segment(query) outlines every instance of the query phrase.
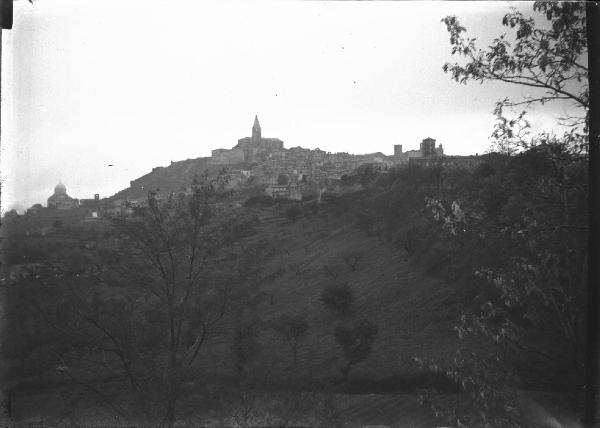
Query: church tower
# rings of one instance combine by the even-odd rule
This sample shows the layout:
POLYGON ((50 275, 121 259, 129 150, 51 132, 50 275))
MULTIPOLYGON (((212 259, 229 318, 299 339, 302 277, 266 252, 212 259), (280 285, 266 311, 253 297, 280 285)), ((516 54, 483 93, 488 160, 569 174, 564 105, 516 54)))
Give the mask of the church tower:
POLYGON ((261 128, 256 114, 255 117, 254 123, 252 129, 252 142, 255 144, 259 144, 261 140, 261 128))

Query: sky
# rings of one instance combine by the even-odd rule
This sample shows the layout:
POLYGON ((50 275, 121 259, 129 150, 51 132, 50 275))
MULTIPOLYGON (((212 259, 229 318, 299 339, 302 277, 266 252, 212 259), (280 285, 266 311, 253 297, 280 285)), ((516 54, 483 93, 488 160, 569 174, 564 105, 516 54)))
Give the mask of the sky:
MULTIPOLYGON (((250 135, 255 113, 259 117, 263 136, 283 139, 285 148, 299 146, 336 152, 393 154, 393 144, 402 144, 404 150, 417 149, 421 140, 429 136, 443 144, 446 154, 473 154, 487 151, 494 122, 492 111, 494 102, 507 96, 516 98, 528 93, 524 88, 503 84, 458 84, 441 70, 444 63, 452 60, 448 34, 441 18, 454 14, 483 47, 504 31, 500 20, 512 5, 529 14, 532 2, 334 2, 306 1, 88 0, 15 0, 13 30, 2 30, 2 144, 0 154, 0 175, 2 182, 2 211, 25 209, 35 203, 45 204, 59 180, 65 184, 69 195, 76 198, 107 197, 128 186, 130 181, 172 161, 209 156, 212 149, 233 147, 238 139, 250 135)), ((555 104, 530 112, 535 130, 550 129, 568 106, 555 104)))

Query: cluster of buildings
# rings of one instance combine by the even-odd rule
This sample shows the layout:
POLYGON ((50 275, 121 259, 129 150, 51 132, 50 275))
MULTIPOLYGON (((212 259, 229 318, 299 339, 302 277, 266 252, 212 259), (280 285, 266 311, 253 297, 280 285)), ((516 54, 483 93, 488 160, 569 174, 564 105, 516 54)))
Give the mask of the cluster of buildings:
MULTIPOLYGON (((54 192, 47 200, 47 209, 55 211, 64 211, 79 208, 86 209, 91 217, 97 218, 101 207, 101 203, 99 194, 95 194, 93 199, 79 199, 70 197, 67 193, 65 185, 60 181, 54 188, 54 192)), ((40 204, 35 204, 26 211, 29 213, 37 213, 46 208, 40 204)))
POLYGON ((278 154, 283 153, 283 141, 276 138, 263 138, 261 134, 261 128, 256 115, 252 129, 252 136, 243 138, 238 140, 238 144, 230 150, 224 149, 220 149, 212 150, 211 155, 211 161, 213 164, 226 165, 246 163, 263 161, 272 156, 278 154))
MULTIPOLYGON (((250 137, 240 138, 237 145, 230 149, 214 149, 207 164, 223 168, 226 176, 227 186, 232 189, 241 188, 248 185, 263 185, 266 194, 274 198, 301 199, 307 191, 322 193, 332 182, 353 174, 368 164, 378 171, 385 172, 395 167, 417 165, 426 167, 434 165, 474 167, 483 159, 477 156, 445 156, 442 144, 436 145, 436 140, 432 138, 423 139, 418 150, 403 151, 402 144, 395 145, 393 155, 388 156, 380 152, 358 155, 343 152, 333 153, 317 149, 308 149, 300 147, 284 148, 284 142, 277 138, 266 138, 262 136, 262 130, 257 116, 255 116, 250 137)), ((55 212, 77 209, 84 211, 89 218, 97 218, 100 213, 127 213, 135 201, 114 201, 100 200, 99 195, 95 194, 93 199, 83 199, 79 200, 68 195, 64 184, 60 182, 56 186, 53 194, 47 199, 47 209, 38 204, 31 207, 27 213, 38 213, 44 210, 55 212)))
POLYGON ((443 165, 473 166, 481 160, 476 156, 445 156, 442 144, 436 145, 436 139, 426 138, 421 142, 418 150, 403 151, 402 145, 394 145, 394 155, 388 156, 380 152, 358 155, 343 152, 333 153, 318 149, 308 149, 300 147, 284 148, 283 141, 277 138, 263 138, 259 119, 255 116, 251 137, 246 137, 239 140, 237 145, 230 149, 217 149, 212 151, 211 164, 226 167, 232 187, 241 186, 250 180, 255 184, 265 185, 267 194, 273 197, 300 199, 304 186, 319 186, 323 183, 332 180, 338 180, 345 175, 352 175, 363 165, 370 165, 379 171, 386 171, 395 167, 414 165, 426 166, 443 165))
POLYGON ((210 163, 214 165, 221 165, 230 167, 239 166, 243 164, 259 175, 273 171, 281 173, 294 173, 317 178, 335 176, 340 176, 353 170, 365 163, 380 163, 385 162, 387 157, 382 153, 377 153, 362 155, 354 155, 344 152, 336 153, 326 152, 319 149, 307 149, 300 147, 294 147, 289 149, 283 148, 283 141, 277 138, 262 138, 262 130, 257 116, 255 116, 251 137, 246 137, 238 140, 238 144, 231 149, 220 149, 212 150, 210 163))
POLYGON ((239 139, 237 145, 230 149, 220 149, 212 150, 210 164, 224 167, 227 172, 227 180, 231 188, 241 187, 248 183, 256 185, 264 185, 266 194, 275 198, 301 199, 303 194, 308 188, 323 187, 327 181, 339 179, 343 176, 353 174, 361 165, 374 163, 384 165, 386 169, 394 164, 382 153, 377 153, 361 155, 355 155, 344 152, 334 153, 324 151, 320 149, 308 149, 300 147, 284 148, 284 142, 277 138, 268 138, 262 137, 262 130, 258 119, 255 115, 251 136, 239 139))
POLYGON ((54 187, 54 192, 47 200, 47 206, 45 207, 41 204, 35 204, 27 209, 27 213, 46 220, 58 220, 68 218, 80 220, 89 220, 98 219, 101 215, 112 211, 121 212, 123 209, 114 207, 108 200, 101 200, 99 194, 95 194, 93 198, 85 199, 80 199, 74 198, 68 195, 66 187, 61 181, 54 187))

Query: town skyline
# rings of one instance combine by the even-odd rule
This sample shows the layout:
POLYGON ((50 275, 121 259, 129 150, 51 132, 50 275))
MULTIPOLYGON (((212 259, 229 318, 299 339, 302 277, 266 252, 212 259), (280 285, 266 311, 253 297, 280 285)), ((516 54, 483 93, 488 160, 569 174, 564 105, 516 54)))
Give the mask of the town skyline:
MULTIPOLYGON (((211 167, 223 168, 222 172, 227 175, 230 188, 241 190, 251 176, 254 180, 253 184, 266 186, 265 193, 274 198, 279 198, 272 191, 272 187, 285 187, 286 197, 301 198, 300 188, 309 183, 315 184, 321 180, 339 180, 345 175, 355 175, 359 167, 369 165, 379 170, 410 165, 408 161, 426 161, 421 165, 426 165, 431 160, 438 163, 444 155, 448 162, 472 163, 473 156, 446 156, 440 143, 436 148, 436 140, 429 137, 424 138, 417 149, 397 144, 393 146, 393 154, 389 155, 379 152, 359 154, 344 152, 328 152, 318 148, 286 147, 280 138, 264 137, 258 115, 255 115, 250 136, 239 139, 237 144, 229 149, 219 148, 211 150, 211 156, 170 162, 170 166, 191 161, 202 161, 196 174, 203 170, 208 172, 211 167), (288 185, 278 186, 281 174, 286 176, 286 182, 295 187, 291 194, 288 185)), ((54 193, 47 198, 47 205, 40 201, 23 210, 16 210, 19 214, 36 212, 41 208, 64 210, 95 206, 103 199, 112 198, 121 193, 131 191, 139 193, 138 188, 145 189, 144 180, 156 172, 162 173, 164 166, 156 166, 149 173, 130 181, 130 187, 121 189, 113 195, 104 195, 101 199, 98 193, 94 193, 94 198, 69 196, 65 185, 60 179, 54 188, 54 193)), ((118 199, 111 202, 117 211, 123 208, 123 200, 118 199)), ((125 198, 131 203, 140 204, 141 200, 125 198)), ((168 192, 176 189, 162 189, 168 192)), ((184 182, 184 177, 178 177, 184 182)))
MULTIPOLYGON (((160 0, 138 9, 135 1, 123 6, 118 17, 111 17, 111 9, 93 1, 84 5, 65 0, 15 4, 15 28, 3 40, 4 61, 3 84, 2 210, 23 209, 47 197, 49 189, 62 179, 75 197, 88 198, 97 193, 108 197, 156 166, 167 166, 172 161, 210 156, 212 149, 232 146, 245 135, 255 113, 262 119, 265 135, 281 138, 288 147, 317 148, 329 152, 392 154, 395 143, 414 149, 426 137, 436 138, 450 154, 465 155, 485 152, 489 147, 494 118, 492 112, 494 102, 506 96, 521 96, 523 90, 505 85, 458 85, 442 72, 443 62, 452 61, 447 31, 440 20, 450 14, 460 15, 466 27, 484 43, 500 29, 507 2, 489 2, 484 5, 464 3, 343 3, 300 2, 208 3, 203 8, 186 1, 169 8, 160 0), (305 23, 310 23, 309 35, 305 23)), ((529 114, 534 130, 555 130, 555 118, 567 108, 559 103, 529 114)))

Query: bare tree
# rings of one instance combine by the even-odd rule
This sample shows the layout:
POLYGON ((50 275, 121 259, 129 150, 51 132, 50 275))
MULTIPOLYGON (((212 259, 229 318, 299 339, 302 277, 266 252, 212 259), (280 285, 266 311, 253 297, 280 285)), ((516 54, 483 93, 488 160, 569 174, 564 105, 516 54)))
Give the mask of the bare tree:
POLYGON ((305 315, 289 315, 285 314, 275 319, 272 323, 273 329, 280 335, 290 348, 292 352, 294 367, 297 363, 297 356, 298 350, 302 343, 309 329, 309 325, 305 315))
POLYGON ((332 278, 335 283, 338 279, 342 274, 344 270, 343 267, 344 266, 339 263, 335 263, 331 264, 323 265, 323 269, 326 274, 332 278))
POLYGON ((114 218, 110 230, 91 255, 84 253, 78 257, 77 250, 60 263, 51 264, 29 281, 32 288, 23 298, 37 315, 37 319, 50 326, 64 345, 52 349, 63 375, 80 382, 100 395, 111 397, 97 385, 105 375, 124 380, 129 386, 147 421, 173 427, 176 419, 177 405, 185 388, 184 382, 196 373, 195 364, 214 327, 223 320, 232 298, 232 278, 220 275, 216 260, 224 245, 226 227, 222 223, 229 220, 215 217, 214 205, 223 194, 222 181, 205 176, 194 181, 190 191, 171 194, 163 200, 155 193, 149 193, 146 207, 138 208, 133 216, 114 218))
POLYGON ((358 269, 359 264, 364 257, 364 252, 360 250, 346 250, 340 254, 340 256, 344 262, 353 273, 358 269))
MULTIPOLYGON (((172 426, 175 420, 177 403, 181 393, 183 380, 198 357, 210 331, 224 316, 228 300, 228 286, 211 279, 208 263, 219 247, 219 230, 213 226, 214 214, 213 205, 219 198, 222 183, 204 176, 201 180, 195 179, 191 188, 191 194, 172 194, 165 200, 159 200, 155 194, 149 195, 147 204, 136 217, 115 220, 116 229, 120 232, 120 250, 131 256, 130 260, 136 264, 125 269, 131 281, 126 285, 135 287, 146 302, 146 320, 151 319, 159 339, 153 348, 155 352, 165 351, 152 367, 161 380, 164 399, 163 425, 172 426)), ((118 349, 119 345, 110 330, 100 323, 97 318, 81 313, 81 317, 97 327, 118 349)), ((123 357, 123 365, 134 389, 139 389, 139 383, 127 359, 123 357)))

